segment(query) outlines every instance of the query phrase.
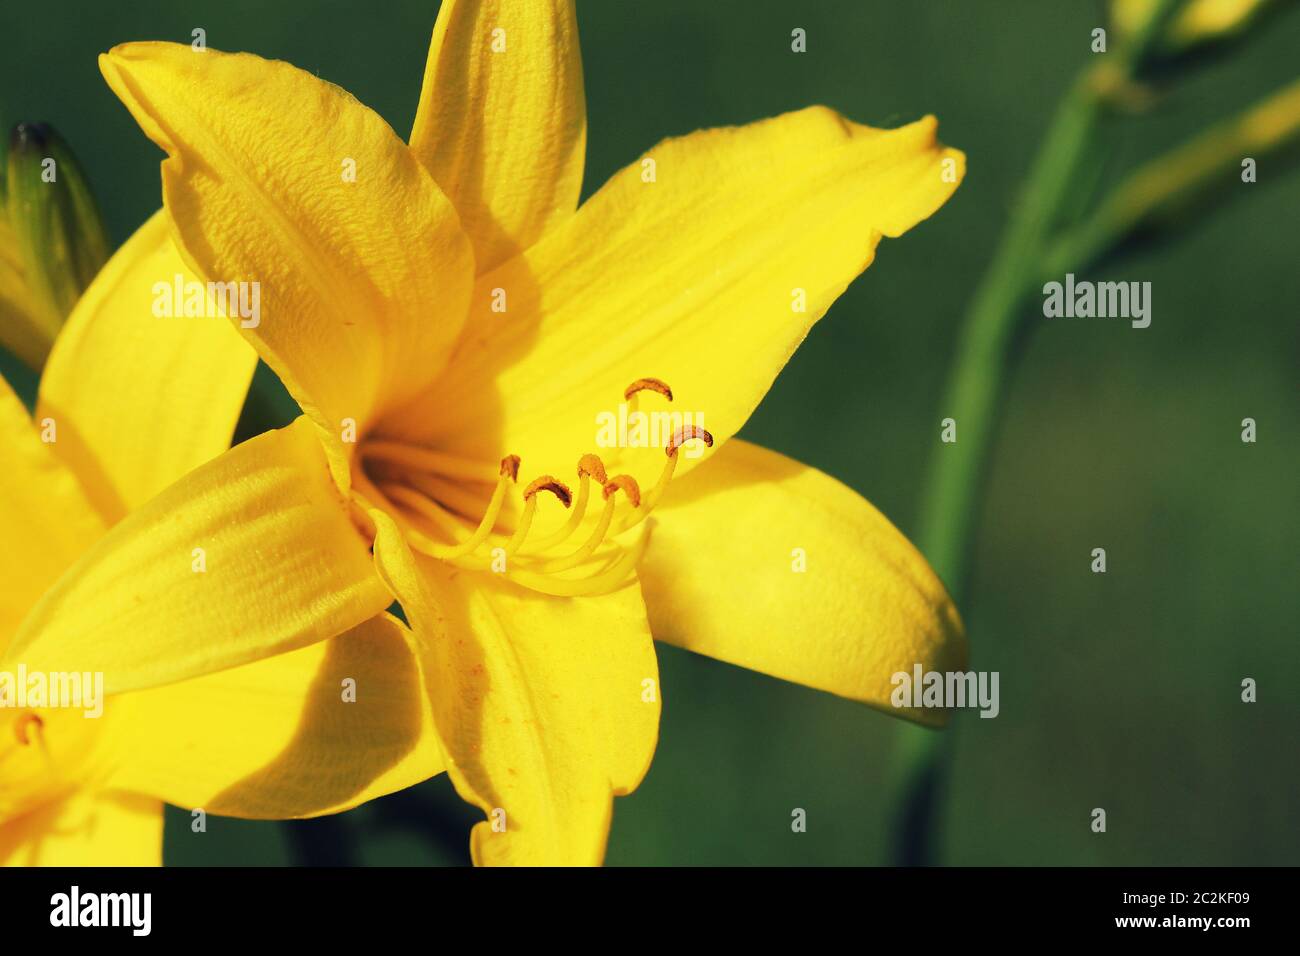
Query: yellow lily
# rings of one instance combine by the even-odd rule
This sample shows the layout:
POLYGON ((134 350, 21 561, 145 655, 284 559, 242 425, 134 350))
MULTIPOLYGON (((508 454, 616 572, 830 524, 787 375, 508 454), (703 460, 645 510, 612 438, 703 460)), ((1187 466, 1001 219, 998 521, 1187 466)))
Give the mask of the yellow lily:
MULTIPOLYGON (((226 815, 280 818, 334 812, 435 774, 440 760, 430 718, 401 622, 382 616, 328 642, 211 676, 96 702, 97 718, 84 696, 76 709, 16 705, 16 682, 36 675, 14 668, 4 674, 7 700, 0 712, 0 863, 12 865, 157 865, 162 861, 163 801, 226 815), (345 701, 342 680, 355 680, 356 702, 345 701)), ((255 354, 224 320, 152 318, 150 285, 159 273, 190 275, 169 239, 166 216, 160 211, 110 261, 79 302, 55 344, 43 373, 36 422, 0 377, 0 562, 0 650, 44 592, 121 518, 178 477, 227 449, 255 362, 255 354)), ((170 628, 188 627, 183 617, 168 615, 170 628)), ((87 609, 88 614, 111 617, 113 608, 87 609)))
POLYGON ((210 281, 260 283, 263 321, 242 331, 305 411, 293 426, 252 439, 191 473, 128 518, 73 568, 25 619, 12 650, 34 665, 57 659, 100 670, 118 692, 186 679, 311 644, 374 618, 396 598, 412 625, 448 772, 460 795, 486 813, 471 842, 478 863, 595 863, 602 860, 614 795, 630 792, 649 768, 660 710, 655 638, 934 724, 943 714, 894 710, 889 702, 894 672, 963 668, 966 638, 944 587, 906 538, 856 493, 816 470, 733 437, 812 325, 871 259, 882 236, 896 237, 939 208, 961 180, 965 157, 936 143, 933 117, 889 132, 858 125, 824 107, 663 141, 578 207, 587 124, 573 3, 450 0, 440 6, 410 145, 343 91, 284 63, 163 43, 126 44, 101 57, 101 71, 148 135, 165 150, 163 199, 185 262, 210 281), (650 449, 595 447, 596 422, 626 401, 664 408, 706 415, 650 449), (208 574, 188 575, 189 550, 206 542, 208 574), (519 459, 533 480, 517 492, 519 459), (576 494, 563 480, 578 461, 576 494))

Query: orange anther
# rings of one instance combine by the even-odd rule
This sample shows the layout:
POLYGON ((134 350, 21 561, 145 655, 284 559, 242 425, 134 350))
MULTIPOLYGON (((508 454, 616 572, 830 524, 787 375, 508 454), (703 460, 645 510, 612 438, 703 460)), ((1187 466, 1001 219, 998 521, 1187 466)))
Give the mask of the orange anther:
POLYGON ((603 485, 607 480, 607 475, 603 463, 599 457, 593 454, 585 454, 579 460, 577 468, 579 476, 587 475, 594 478, 603 485))
POLYGON ((523 493, 523 499, 527 500, 540 491, 548 491, 555 495, 567 509, 571 505, 572 496, 569 488, 551 476, 545 475, 536 479, 529 484, 523 493))
POLYGON ((639 507, 641 499, 639 486, 635 479, 628 475, 615 475, 603 487, 603 496, 606 500, 616 491, 622 490, 634 507, 639 507))
POLYGON ((694 426, 683 426, 676 431, 672 439, 665 448, 667 457, 673 457, 682 444, 688 441, 696 439, 702 440, 707 447, 712 447, 714 442, 712 435, 702 427, 694 426))
POLYGON ((646 377, 638 379, 629 385, 625 390, 624 394, 625 400, 630 400, 633 395, 642 390, 649 390, 657 392, 666 398, 670 403, 673 399, 672 389, 666 383, 659 379, 646 377))

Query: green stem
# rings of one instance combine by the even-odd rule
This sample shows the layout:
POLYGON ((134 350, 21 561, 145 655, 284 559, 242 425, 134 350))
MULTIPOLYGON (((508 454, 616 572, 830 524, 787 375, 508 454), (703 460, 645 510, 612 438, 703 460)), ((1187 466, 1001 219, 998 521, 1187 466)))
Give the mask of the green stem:
POLYGON ((1278 90, 1237 115, 1202 132, 1189 141, 1142 165, 1117 187, 1092 215, 1055 242, 1042 258, 1042 279, 1047 281, 1097 263, 1124 240, 1141 232, 1155 232, 1187 218, 1193 210, 1225 195, 1239 183, 1240 163, 1247 156, 1259 161, 1294 148, 1300 139, 1300 79, 1278 90))
POLYGON ((943 445, 934 460, 924 502, 918 539, 920 547, 956 596, 964 589, 969 538, 982 477, 1021 308, 1037 281, 1039 257, 1093 138, 1101 106, 1086 78, 1075 85, 1064 101, 1040 151, 1025 194, 988 271, 973 300, 957 347, 957 362, 941 405, 941 414, 957 422, 957 442, 943 445))
MULTIPOLYGON (((1141 30, 1110 60, 1102 59, 1081 74, 1060 104, 1032 166, 1029 179, 988 270, 971 303, 958 343, 956 362, 944 396, 940 417, 956 420, 957 442, 943 444, 933 459, 921 513, 918 543, 960 607, 964 606, 972 530, 1017 334, 1027 299, 1040 280, 1041 258, 1077 187, 1083 163, 1096 156, 1096 135, 1104 107, 1104 90, 1120 88, 1133 79, 1182 0, 1160 0, 1141 30)), ((937 860, 937 818, 947 764, 948 735, 909 726, 904 728, 896 791, 895 861, 904 865, 927 865, 937 860)))
MULTIPOLYGON (((1037 157, 1025 193, 970 307, 958 344, 957 359, 940 409, 942 417, 956 420, 957 442, 942 445, 933 462, 922 507, 918 543, 960 607, 963 603, 971 532, 1002 397, 1019 315, 1038 272, 1039 254, 1069 194, 1070 186, 1094 136, 1101 106, 1086 73, 1064 99, 1037 157)), ((896 859, 907 866, 933 863, 937 832, 933 823, 943 782, 947 735, 909 726, 903 730, 896 859)))

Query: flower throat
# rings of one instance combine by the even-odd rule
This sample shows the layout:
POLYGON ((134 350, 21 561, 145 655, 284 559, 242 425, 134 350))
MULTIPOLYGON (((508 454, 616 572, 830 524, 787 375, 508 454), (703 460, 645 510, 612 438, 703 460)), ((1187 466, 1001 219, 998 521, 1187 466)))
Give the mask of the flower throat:
MULTIPOLYGON (((520 456, 510 454, 501 460, 488 504, 471 532, 468 517, 482 509, 482 496, 466 488, 467 483, 484 483, 484 464, 418 446, 380 440, 363 442, 353 474, 361 511, 378 506, 394 519, 413 551, 466 570, 497 572, 525 588, 558 597, 606 593, 622 586, 648 544, 649 525, 642 524, 662 498, 674 474, 682 445, 696 440, 711 448, 713 436, 702 427, 685 425, 677 429, 664 447, 667 460, 654 486, 644 495, 635 477, 625 474, 608 475, 600 457, 586 453, 577 460, 577 496, 566 484, 550 474, 539 475, 518 491, 520 456), (555 497, 570 513, 563 525, 547 534, 533 534, 538 498, 542 491, 555 497), (508 501, 516 506, 518 516, 512 531, 502 526, 508 501), (566 553, 553 553, 586 528, 586 538, 566 553), (631 544, 620 544, 616 538, 639 525, 642 529, 631 544), (595 489, 599 490, 602 504, 594 505, 595 489)), ((656 378, 640 378, 624 389, 624 399, 635 402, 639 392, 648 391, 672 401, 671 387, 656 378)))

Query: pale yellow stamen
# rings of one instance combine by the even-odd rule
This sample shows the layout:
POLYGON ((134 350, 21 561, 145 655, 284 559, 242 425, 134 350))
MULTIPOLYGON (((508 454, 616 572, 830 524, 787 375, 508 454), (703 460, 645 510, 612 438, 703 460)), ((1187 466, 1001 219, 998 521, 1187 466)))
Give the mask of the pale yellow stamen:
POLYGON ((455 515, 420 491, 395 482, 382 482, 377 487, 387 503, 405 506, 408 517, 417 517, 435 526, 451 540, 445 547, 455 547, 458 539, 465 533, 467 526, 463 519, 455 515))
MULTIPOLYGON (((520 458, 510 455, 501 461, 497 483, 483 517, 475 531, 463 541, 450 545, 439 545, 424 538, 417 549, 434 558, 449 561, 469 555, 488 539, 496 524, 509 488, 517 479, 520 458)), ((402 504, 438 524, 453 538, 459 530, 459 523, 436 503, 413 489, 397 484, 385 484, 380 491, 390 499, 402 504)))
POLYGON ((602 490, 605 503, 597 523, 583 545, 568 555, 546 561, 527 570, 542 573, 554 573, 576 567, 590 558, 605 539, 612 521, 616 505, 615 492, 623 491, 634 508, 638 507, 640 499, 639 489, 634 479, 625 475, 615 476, 604 484, 602 490))
POLYGON ((606 480, 606 474, 603 464, 599 458, 592 454, 586 454, 579 460, 577 468, 580 482, 577 500, 566 523, 551 534, 538 539, 534 539, 532 547, 538 552, 544 552, 568 539, 576 532, 586 514, 589 499, 591 482, 593 478, 603 485, 606 480))
POLYGON ((645 497, 644 507, 626 516, 614 533, 619 534, 637 525, 655 508, 665 492, 673 477, 677 465, 679 449, 687 442, 694 440, 702 441, 706 447, 713 447, 713 436, 706 430, 697 426, 683 426, 677 430, 665 449, 667 460, 658 480, 655 485, 645 497))
POLYGON ((435 502, 446 511, 470 522, 473 516, 481 514, 488 496, 468 490, 465 482, 446 479, 440 476, 417 473, 408 473, 401 476, 399 482, 407 485, 435 502))
POLYGON ((638 538, 634 545, 626 550, 607 570, 587 577, 572 579, 565 579, 526 570, 513 571, 510 576, 520 584, 532 590, 554 596, 569 597, 605 593, 615 589, 624 581, 643 555, 648 539, 648 528, 638 538))
POLYGON ((544 490, 553 493, 568 509, 572 499, 571 493, 567 487, 547 474, 536 479, 525 489, 523 496, 525 502, 523 511, 515 531, 506 544, 504 550, 507 555, 514 555, 524 542, 530 530, 535 515, 537 502, 536 493, 544 490))
MULTIPOLYGON (((355 492, 365 508, 373 508, 381 510, 391 516, 401 532, 413 549, 425 554, 429 550, 447 546, 426 536, 412 525, 404 511, 392 500, 384 490, 374 484, 363 471, 358 470, 353 475, 355 492)), ((394 486, 388 485, 388 491, 392 491, 394 486)), ((369 519, 373 528, 373 520, 369 519)))

